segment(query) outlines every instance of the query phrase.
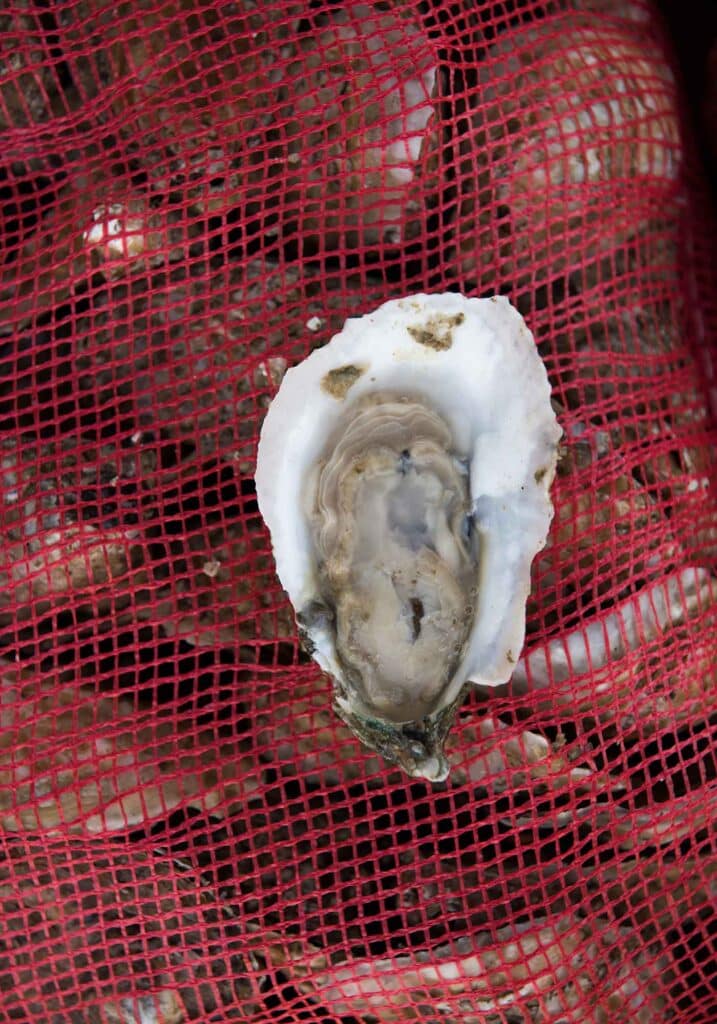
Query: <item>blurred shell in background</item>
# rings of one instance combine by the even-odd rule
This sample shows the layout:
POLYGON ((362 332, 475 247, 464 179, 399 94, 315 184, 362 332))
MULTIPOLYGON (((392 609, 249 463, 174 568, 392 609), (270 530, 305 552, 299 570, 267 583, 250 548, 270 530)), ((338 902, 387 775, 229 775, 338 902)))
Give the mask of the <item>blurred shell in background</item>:
POLYGON ((517 31, 493 44, 479 68, 479 84, 474 97, 475 112, 466 112, 466 134, 459 146, 461 187, 466 192, 456 225, 460 277, 469 287, 495 287, 503 277, 520 281, 549 279, 597 259, 602 252, 616 249, 641 232, 655 214, 655 203, 669 218, 682 158, 674 76, 653 42, 624 24, 571 13, 517 31))

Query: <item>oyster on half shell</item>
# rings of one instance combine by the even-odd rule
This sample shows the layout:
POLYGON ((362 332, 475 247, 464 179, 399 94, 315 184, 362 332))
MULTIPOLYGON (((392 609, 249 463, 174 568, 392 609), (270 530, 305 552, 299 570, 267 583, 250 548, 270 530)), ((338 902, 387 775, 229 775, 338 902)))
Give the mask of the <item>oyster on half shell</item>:
POLYGON ((523 645, 531 560, 544 544, 553 513, 549 495, 561 432, 551 407, 549 382, 532 336, 521 316, 504 298, 472 299, 453 293, 416 296, 388 302, 369 315, 348 320, 339 334, 287 373, 265 419, 259 443, 256 484, 259 507, 271 534, 277 574, 293 605, 304 645, 335 682, 335 710, 362 741, 414 775, 438 782, 449 773, 442 747, 467 684, 498 685, 508 680, 523 645))

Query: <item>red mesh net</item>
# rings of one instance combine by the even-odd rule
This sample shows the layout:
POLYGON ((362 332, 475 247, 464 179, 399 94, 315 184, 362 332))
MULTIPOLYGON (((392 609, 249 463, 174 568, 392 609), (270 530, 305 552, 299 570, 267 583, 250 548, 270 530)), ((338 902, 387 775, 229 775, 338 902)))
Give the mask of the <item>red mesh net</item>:
POLYGON ((0 1023, 171 1024, 194 1021, 682 1022, 716 1021, 717 630, 714 331, 717 321, 709 211, 668 33, 643 0, 371 3, 72 0, 59 4, 12 0, 0 12, 1 237, 0 336, 0 1023), (411 780, 360 745, 330 710, 331 683, 300 649, 291 609, 278 583, 252 484, 259 426, 285 368, 331 337, 346 319, 398 295, 425 290, 508 295, 527 318, 547 367, 565 436, 549 543, 535 560, 525 648, 509 688, 467 698, 450 740, 451 777, 438 785, 411 780))

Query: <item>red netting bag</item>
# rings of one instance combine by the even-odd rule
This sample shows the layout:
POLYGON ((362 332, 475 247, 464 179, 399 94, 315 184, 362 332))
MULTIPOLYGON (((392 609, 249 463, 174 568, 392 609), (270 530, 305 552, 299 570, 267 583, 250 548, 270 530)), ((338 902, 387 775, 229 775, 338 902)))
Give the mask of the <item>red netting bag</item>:
POLYGON ((668 33, 647 0, 283 2, 187 0, 9 0, 0 13, 0 239, 0 1024, 181 1024, 192 1021, 363 1022, 708 1024, 717 1020, 717 769, 713 753, 717 707, 716 299, 710 212, 668 33), (564 434, 549 541, 534 561, 525 646, 507 687, 468 693, 448 743, 451 775, 436 785, 411 778, 359 743, 331 710, 331 682, 300 647, 293 612, 275 575, 270 539, 257 508, 254 475, 259 427, 286 368, 385 300, 421 291, 509 296, 535 334, 564 434))

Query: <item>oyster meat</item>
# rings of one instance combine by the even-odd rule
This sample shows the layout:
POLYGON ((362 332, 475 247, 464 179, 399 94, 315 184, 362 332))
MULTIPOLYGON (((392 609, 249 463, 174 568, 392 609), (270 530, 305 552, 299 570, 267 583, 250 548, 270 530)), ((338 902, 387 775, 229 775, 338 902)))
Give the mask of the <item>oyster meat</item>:
POLYGON ((521 316, 504 298, 476 299, 450 294, 413 296, 388 302, 369 315, 347 321, 342 332, 287 373, 265 419, 259 443, 256 484, 259 507, 271 534, 277 574, 291 601, 305 647, 335 682, 335 709, 362 741, 413 774, 438 782, 449 773, 442 747, 467 683, 498 685, 508 681, 523 644, 531 561, 545 542, 553 511, 549 495, 561 432, 550 403, 550 386, 532 336, 521 316))

